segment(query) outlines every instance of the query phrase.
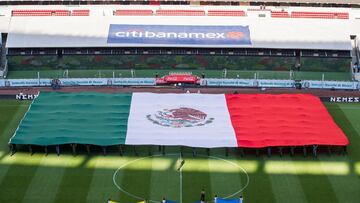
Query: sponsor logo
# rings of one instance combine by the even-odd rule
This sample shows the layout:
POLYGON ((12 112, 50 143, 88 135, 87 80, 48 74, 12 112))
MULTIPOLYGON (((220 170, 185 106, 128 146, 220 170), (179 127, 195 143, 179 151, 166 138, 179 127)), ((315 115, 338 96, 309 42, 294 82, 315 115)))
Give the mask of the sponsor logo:
POLYGON ((360 101, 360 97, 330 97, 330 102, 341 103, 359 103, 360 101))
POLYGON ((123 43, 130 44, 128 43, 145 44, 174 44, 178 45, 185 44, 222 45, 224 44, 233 45, 250 45, 251 43, 249 26, 223 26, 177 25, 133 25, 111 24, 109 30, 108 43, 123 43))
POLYGON ((244 38, 244 33, 242 32, 238 32, 232 31, 234 32, 220 33, 219 32, 213 33, 189 32, 153 32, 142 30, 129 30, 127 31, 115 32, 115 36, 119 38, 169 38, 178 39, 176 38, 183 39, 189 38, 192 39, 224 39, 228 38, 231 39, 240 40, 244 38))
POLYGON ((245 35, 243 34, 245 33, 241 32, 232 31, 227 33, 227 37, 231 39, 243 39, 245 35))
POLYGON ((154 124, 160 125, 166 127, 170 127, 177 128, 186 127, 203 126, 205 125, 213 122, 214 118, 207 118, 208 116, 207 114, 199 110, 191 108, 185 107, 179 107, 181 108, 169 109, 164 109, 153 114, 150 114, 146 116, 148 120, 152 122, 154 124))

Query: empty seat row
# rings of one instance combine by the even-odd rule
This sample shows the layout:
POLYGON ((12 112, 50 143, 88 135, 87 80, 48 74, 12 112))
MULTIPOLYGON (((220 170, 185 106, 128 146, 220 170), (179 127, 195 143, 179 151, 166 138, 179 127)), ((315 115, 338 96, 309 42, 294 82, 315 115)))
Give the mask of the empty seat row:
MULTIPOLYGON (((246 16, 245 11, 239 10, 208 10, 207 15, 204 10, 157 10, 155 14, 152 10, 116 10, 113 15, 122 16, 132 16, 130 15, 139 16, 148 16, 152 15, 167 16, 206 16, 204 15, 211 16, 246 16)), ((349 19, 349 14, 344 12, 297 12, 295 11, 290 14, 286 11, 271 11, 271 17, 274 18, 311 18, 334 19, 349 19)), ((260 10, 263 11, 265 10, 260 10)))
POLYGON ((344 12, 299 12, 295 11, 291 13, 291 15, 286 11, 271 11, 271 17, 276 18, 311 18, 330 19, 349 19, 349 14, 344 12))
POLYGON ((156 15, 163 16, 205 16, 205 11, 203 10, 167 10, 163 9, 165 10, 158 10, 156 11, 156 15))
POLYGON ((67 10, 13 10, 12 12, 12 16, 89 16, 89 10, 75 10, 71 11, 67 10))
MULTIPOLYGON (((149 16, 153 15, 164 16, 205 16, 206 14, 204 10, 173 10, 165 9, 157 10, 155 14, 152 10, 141 9, 135 10, 127 10, 116 10, 114 13, 115 16, 149 16)), ((290 14, 286 11, 271 11, 271 18, 309 18, 332 19, 349 19, 349 13, 343 12, 303 12, 295 11, 290 14)), ((89 16, 90 12, 89 10, 78 10, 80 9, 71 11, 67 10, 12 10, 12 16, 89 16)), ((210 16, 246 16, 245 11, 239 10, 208 10, 207 15, 210 16)))
POLYGON ((291 15, 292 18, 316 18, 333 19, 349 19, 349 14, 344 12, 292 12, 291 15))
POLYGON ((119 16, 148 16, 153 15, 153 11, 151 10, 116 10, 114 13, 114 15, 119 16))
POLYGON ((271 11, 271 17, 274 18, 287 18, 289 17, 289 13, 286 11, 271 11))
POLYGON ((244 11, 238 10, 209 10, 207 15, 210 16, 244 16, 246 15, 244 11))
POLYGON ((71 16, 89 16, 90 14, 90 10, 73 10, 71 14, 73 15, 71 16))
MULTIPOLYGON (((203 16, 205 15, 205 11, 201 10, 157 10, 155 15, 164 16, 203 16)), ((116 10, 113 15, 120 16, 149 16, 154 14, 152 10, 116 10)), ((245 16, 245 12, 240 10, 209 10, 207 15, 210 16, 245 16)))

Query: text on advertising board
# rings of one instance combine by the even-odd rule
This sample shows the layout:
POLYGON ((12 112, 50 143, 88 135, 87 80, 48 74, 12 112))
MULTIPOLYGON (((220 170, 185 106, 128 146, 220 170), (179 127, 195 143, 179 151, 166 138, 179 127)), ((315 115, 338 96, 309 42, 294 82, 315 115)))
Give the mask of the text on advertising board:
POLYGON ((150 44, 159 45, 157 44, 174 45, 251 45, 250 33, 249 26, 210 26, 188 25, 136 25, 114 24, 110 24, 107 43, 138 44, 150 44))

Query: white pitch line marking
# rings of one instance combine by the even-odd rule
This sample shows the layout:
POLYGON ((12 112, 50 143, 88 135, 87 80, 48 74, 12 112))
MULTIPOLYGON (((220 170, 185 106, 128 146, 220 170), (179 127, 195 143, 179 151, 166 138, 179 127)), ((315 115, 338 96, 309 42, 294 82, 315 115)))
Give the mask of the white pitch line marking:
MULTIPOLYGON (((148 156, 140 158, 127 162, 119 167, 114 173, 113 176, 113 182, 114 184, 118 189, 131 197, 132 197, 139 200, 144 200, 144 197, 140 197, 129 192, 128 192, 124 189, 116 182, 116 178, 119 171, 126 166, 138 161, 148 158, 155 157, 164 156, 161 154, 156 155, 148 156)), ((246 189, 250 181, 249 175, 248 174, 245 169, 236 163, 219 157, 214 156, 198 155, 196 156, 202 157, 206 157, 224 161, 236 167, 244 172, 246 176, 247 180, 245 186, 241 188, 237 191, 232 194, 231 194, 227 196, 223 198, 226 199, 227 199, 236 195, 240 193, 246 189)), ((175 156, 179 155, 176 153, 172 153, 174 154, 166 154, 166 156, 175 156)), ((157 203, 160 201, 151 200, 150 198, 149 202, 157 203)), ((180 203, 182 203, 182 195, 180 195, 181 200, 180 203)), ((182 174, 181 176, 181 185, 182 183, 182 174)), ((181 192, 182 194, 182 190, 181 188, 181 192)))

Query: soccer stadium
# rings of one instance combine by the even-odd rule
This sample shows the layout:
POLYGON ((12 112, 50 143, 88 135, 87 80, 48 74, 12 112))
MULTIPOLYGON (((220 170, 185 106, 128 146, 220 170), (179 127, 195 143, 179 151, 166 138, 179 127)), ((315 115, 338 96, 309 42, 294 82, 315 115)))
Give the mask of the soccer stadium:
POLYGON ((334 203, 359 203, 360 197, 360 0, 316 0, 90 0, 0 0, 0 202, 76 203, 81 202, 108 203, 334 203))

